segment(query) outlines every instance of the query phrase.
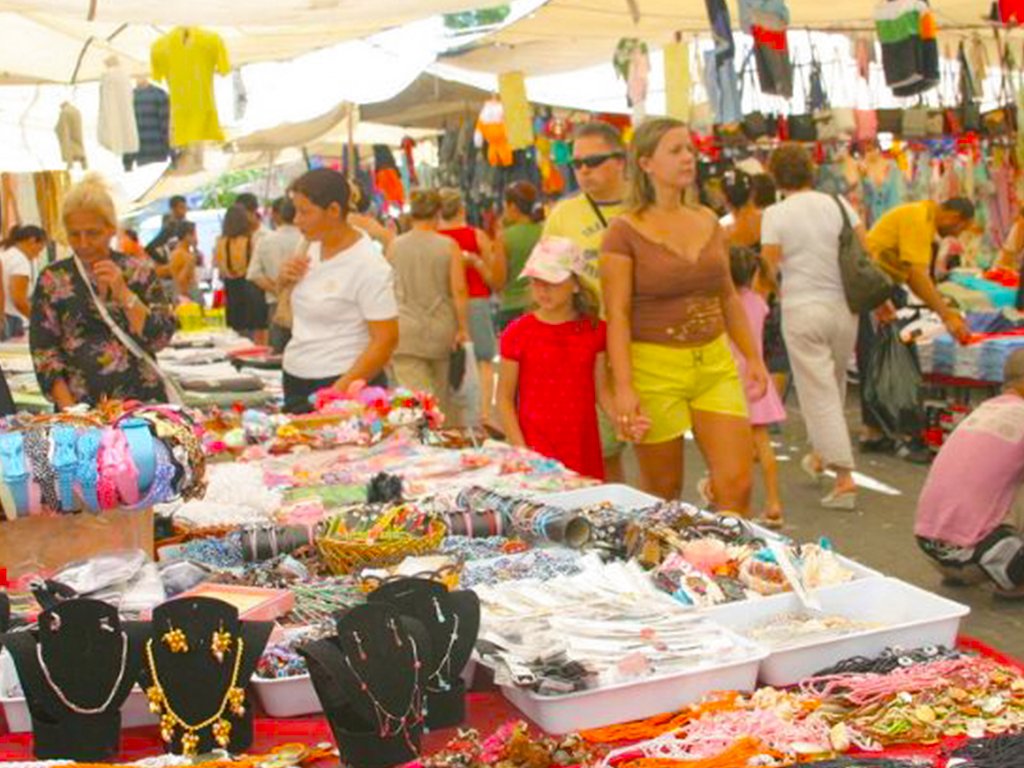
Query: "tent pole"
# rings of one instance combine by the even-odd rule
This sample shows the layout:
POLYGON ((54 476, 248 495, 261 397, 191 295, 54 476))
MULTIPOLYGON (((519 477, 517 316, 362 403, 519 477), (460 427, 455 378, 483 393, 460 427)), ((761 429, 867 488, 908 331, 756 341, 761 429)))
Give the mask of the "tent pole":
POLYGON ((349 179, 355 179, 357 176, 355 166, 355 153, 354 138, 355 128, 354 123, 355 111, 353 103, 349 102, 348 107, 348 121, 347 128, 348 138, 346 150, 347 156, 347 167, 349 179))

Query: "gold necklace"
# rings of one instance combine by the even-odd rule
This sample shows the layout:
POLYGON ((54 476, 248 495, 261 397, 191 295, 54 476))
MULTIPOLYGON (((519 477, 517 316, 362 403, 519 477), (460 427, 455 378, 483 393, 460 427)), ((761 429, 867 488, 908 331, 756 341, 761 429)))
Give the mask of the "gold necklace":
POLYGON ((153 638, 148 639, 146 646, 146 653, 152 684, 146 691, 151 712, 161 715, 160 724, 162 740, 168 744, 173 741, 176 729, 180 727, 183 732, 181 738, 183 754, 187 756, 194 756, 198 753, 199 740, 198 731, 211 726, 214 738, 220 747, 225 748, 230 744, 232 724, 223 716, 228 707, 237 718, 245 715, 244 696, 244 689, 237 686, 244 646, 243 638, 237 637, 236 657, 230 682, 217 712, 210 717, 197 724, 188 724, 173 710, 158 676, 153 651, 153 638))

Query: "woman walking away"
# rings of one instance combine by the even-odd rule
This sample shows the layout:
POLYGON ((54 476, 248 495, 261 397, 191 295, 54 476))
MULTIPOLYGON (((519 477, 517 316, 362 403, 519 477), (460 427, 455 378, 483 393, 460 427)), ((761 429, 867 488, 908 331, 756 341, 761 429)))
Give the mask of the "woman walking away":
POLYGON ((434 395, 442 412, 449 416, 449 367, 453 348, 468 341, 467 292, 462 254, 454 240, 436 233, 441 202, 436 190, 413 190, 410 196, 412 229, 392 242, 386 254, 395 272, 395 289, 399 310, 399 342, 392 361, 392 370, 398 385, 417 391, 426 391, 434 395))
POLYGON ((839 267, 839 238, 843 228, 842 205, 858 237, 864 238, 864 230, 854 209, 843 199, 813 190, 814 170, 810 155, 801 145, 787 144, 774 151, 770 163, 772 173, 785 199, 765 211, 762 234, 762 253, 768 264, 781 269, 781 300, 783 333, 790 360, 801 410, 813 451, 802 460, 802 468, 813 478, 820 481, 826 468, 835 471, 835 484, 820 503, 826 508, 852 510, 856 504, 856 486, 853 478, 854 458, 844 408, 847 366, 856 345, 858 318, 848 309, 839 267))
POLYGON ((641 420, 650 419, 650 427, 636 445, 643 489, 668 500, 678 498, 683 484, 683 437, 691 426, 710 469, 713 493, 723 511, 746 515, 749 509, 753 448, 744 390, 727 340, 732 339, 747 362, 749 394, 753 401, 762 397, 768 376, 752 336, 741 301, 730 278, 726 240, 714 212, 690 203, 697 178, 696 155, 688 129, 678 120, 661 118, 647 121, 636 130, 629 152, 630 211, 610 222, 601 253, 601 280, 608 321, 608 350, 614 381, 618 430, 635 437, 641 420))
POLYGON ((498 408, 506 438, 514 445, 526 446, 563 463, 567 468, 589 477, 604 479, 604 467, 597 417, 597 399, 607 409, 613 408, 605 365, 606 327, 598 318, 596 298, 578 280, 586 267, 582 252, 570 239, 554 237, 542 240, 533 251, 522 273, 528 278, 536 309, 514 321, 502 336, 498 408))
POLYGON ((497 355, 497 344, 491 309, 491 294, 503 288, 506 277, 506 263, 499 249, 483 231, 467 225, 462 195, 457 189, 448 188, 440 190, 442 206, 439 232, 455 240, 461 249, 464 260, 469 297, 469 327, 480 375, 481 399, 481 421, 485 424, 490 421, 491 407, 494 396, 494 360, 497 355))

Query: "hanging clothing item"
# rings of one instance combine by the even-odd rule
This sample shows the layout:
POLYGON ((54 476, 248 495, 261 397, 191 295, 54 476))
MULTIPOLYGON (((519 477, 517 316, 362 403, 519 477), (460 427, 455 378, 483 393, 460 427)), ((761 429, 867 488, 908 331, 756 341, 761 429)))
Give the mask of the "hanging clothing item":
POLYGON ((856 35, 854 39, 854 55, 859 73, 862 79, 868 81, 870 77, 870 67, 876 60, 876 55, 874 41, 870 34, 864 33, 856 35))
POLYGON ((232 80, 234 95, 234 119, 236 122, 244 119, 248 105, 248 95, 240 67, 234 71, 232 76, 232 80))
POLYGON ((179 147, 202 141, 224 141, 224 136, 217 113, 213 84, 214 72, 226 76, 231 70, 223 39, 215 33, 195 27, 178 27, 157 40, 151 48, 151 66, 153 79, 169 83, 172 131, 171 146, 179 147))
POLYGON ((996 6, 998 14, 998 21, 1004 24, 1013 25, 1024 24, 1024 0, 998 0, 996 6))
POLYGON ((524 76, 522 72, 510 72, 499 75, 499 90, 502 108, 503 120, 509 144, 512 150, 525 149, 533 144, 534 136, 531 115, 531 109, 526 93, 524 76))
POLYGON ((779 96, 789 99, 793 96, 793 67, 788 47, 787 31, 784 22, 764 19, 760 24, 754 25, 751 29, 754 45, 754 56, 761 93, 779 96))
POLYGON ((896 95, 905 97, 919 94, 937 85, 939 81, 939 58, 935 17, 924 0, 884 0, 876 6, 874 13, 875 23, 883 54, 882 62, 887 84, 896 95))
POLYGON ((964 43, 961 41, 958 46, 957 59, 960 69, 958 86, 961 104, 973 103, 981 95, 980 84, 971 62, 968 57, 964 43))
POLYGON ((715 123, 719 125, 737 123, 742 119, 741 100, 738 81, 733 58, 718 59, 714 50, 705 51, 705 83, 709 98, 715 117, 715 123))
POLYGON ((790 13, 785 0, 739 0, 738 4, 739 16, 739 21, 741 29, 749 34, 752 33, 752 28, 763 23, 759 16, 767 16, 775 18, 785 25, 790 24, 790 13))
POLYGON ((863 199, 866 216, 865 224, 868 229, 887 212, 904 201, 905 193, 905 184, 903 174, 895 163, 890 163, 888 172, 881 183, 876 183, 869 174, 864 174, 862 179, 863 199))
POLYGON ((687 44, 682 42, 675 42, 664 46, 664 72, 667 115, 686 122, 689 118, 691 101, 691 83, 689 53, 689 48, 687 44))
POLYGON ((622 38, 618 44, 613 59, 613 66, 618 76, 627 83, 627 104, 634 112, 634 123, 640 122, 644 118, 650 68, 647 45, 641 40, 637 38, 622 38))
POLYGON ((513 164, 513 154, 504 120, 504 110, 500 101, 495 98, 485 103, 481 110, 476 126, 476 145, 481 147, 485 141, 487 145, 487 160, 490 165, 496 167, 505 167, 513 164))
POLYGON ((111 57, 107 62, 107 66, 100 80, 99 89, 99 109, 97 135, 100 145, 119 155, 137 152, 139 148, 139 139, 134 110, 132 85, 129 76, 116 57, 111 57))
POLYGON ((126 156, 124 160, 126 169, 130 170, 135 163, 140 166, 157 162, 165 162, 171 155, 169 136, 170 103, 166 92, 156 86, 149 84, 135 89, 133 93, 133 107, 139 142, 138 152, 126 156))
POLYGON ((61 107, 59 118, 55 128, 61 152, 62 159, 70 169, 75 162, 80 163, 83 169, 87 169, 87 164, 84 145, 81 113, 75 106, 68 102, 64 102, 61 107))
POLYGON ((419 184, 413 151, 417 143, 410 137, 407 136, 402 139, 401 146, 409 180, 411 185, 415 186, 419 184))
POLYGON ((728 8, 724 0, 704 0, 711 28, 712 35, 715 46, 713 51, 719 62, 727 58, 731 60, 735 57, 735 45, 731 28, 731 20, 728 8))
POLYGON ((404 205, 405 199, 405 193, 397 163, 390 148, 385 145, 373 145, 375 175, 374 180, 377 188, 388 202, 400 206, 404 205))

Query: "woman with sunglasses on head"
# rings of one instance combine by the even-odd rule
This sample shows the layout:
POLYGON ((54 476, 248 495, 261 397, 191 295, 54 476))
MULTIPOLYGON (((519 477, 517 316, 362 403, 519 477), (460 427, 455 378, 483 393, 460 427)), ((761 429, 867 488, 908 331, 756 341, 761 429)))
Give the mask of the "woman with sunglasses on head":
POLYGON ((727 341, 732 340, 747 363, 747 393, 753 401, 761 397, 769 379, 731 277, 725 236, 713 212, 688 202, 695 196, 696 156, 687 127, 676 119, 660 118, 643 123, 635 133, 629 153, 629 211, 610 224, 601 252, 601 278, 608 323, 608 345, 614 384, 619 434, 635 439, 643 489, 668 500, 680 497, 683 481, 683 435, 692 427, 710 470, 713 496, 721 510, 746 516, 750 504, 753 446, 743 385, 727 341), (651 425, 642 436, 636 426, 648 419, 651 425))

